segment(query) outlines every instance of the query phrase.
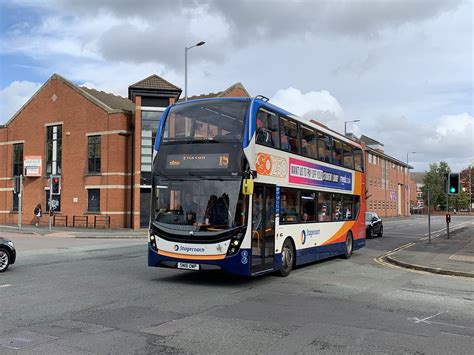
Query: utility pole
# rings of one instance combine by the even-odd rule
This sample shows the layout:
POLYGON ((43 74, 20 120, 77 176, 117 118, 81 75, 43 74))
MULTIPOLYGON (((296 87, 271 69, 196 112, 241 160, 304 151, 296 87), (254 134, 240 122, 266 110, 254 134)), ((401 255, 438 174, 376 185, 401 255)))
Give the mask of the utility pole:
POLYGON ((447 239, 450 239, 449 228, 450 217, 449 210, 449 174, 446 174, 445 176, 446 194, 446 216, 447 234, 447 239))
POLYGON ((430 191, 428 188, 428 230, 429 244, 431 244, 431 221, 430 204, 430 191))
POLYGON ((19 182, 18 201, 18 227, 21 231, 22 227, 22 197, 23 193, 22 180, 23 176, 21 175, 19 175, 19 182))

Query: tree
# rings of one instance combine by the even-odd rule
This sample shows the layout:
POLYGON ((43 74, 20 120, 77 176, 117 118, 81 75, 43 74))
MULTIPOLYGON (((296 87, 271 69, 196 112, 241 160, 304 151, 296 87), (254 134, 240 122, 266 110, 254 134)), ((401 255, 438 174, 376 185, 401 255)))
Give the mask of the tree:
POLYGON ((442 161, 439 164, 435 163, 430 164, 430 170, 428 171, 423 179, 423 186, 421 189, 423 193, 423 199, 427 207, 428 205, 428 189, 430 192, 430 198, 431 206, 435 207, 439 205, 441 206, 445 206, 446 200, 446 196, 445 177, 450 171, 449 165, 446 162, 442 161))
MULTIPOLYGON (((472 199, 472 193, 474 190, 474 166, 470 166, 470 167, 464 169, 460 171, 461 190, 466 192, 468 196, 468 203, 469 201, 469 197, 470 195, 472 199)), ((469 202, 468 204, 467 208, 469 206, 469 202)), ((470 201, 471 203, 474 201, 470 201)))

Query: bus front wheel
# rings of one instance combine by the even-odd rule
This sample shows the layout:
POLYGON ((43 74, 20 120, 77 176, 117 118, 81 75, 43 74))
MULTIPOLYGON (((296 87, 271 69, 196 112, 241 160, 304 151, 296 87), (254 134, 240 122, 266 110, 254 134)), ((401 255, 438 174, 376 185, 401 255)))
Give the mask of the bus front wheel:
POLYGON ((353 240, 352 233, 350 232, 348 232, 346 237, 345 246, 345 252, 343 256, 345 259, 349 259, 351 256, 353 252, 353 240))
POLYGON ((293 266, 295 258, 295 253, 293 245, 290 239, 288 238, 287 238, 284 243, 282 249, 282 256, 280 274, 283 278, 287 276, 291 273, 293 266))

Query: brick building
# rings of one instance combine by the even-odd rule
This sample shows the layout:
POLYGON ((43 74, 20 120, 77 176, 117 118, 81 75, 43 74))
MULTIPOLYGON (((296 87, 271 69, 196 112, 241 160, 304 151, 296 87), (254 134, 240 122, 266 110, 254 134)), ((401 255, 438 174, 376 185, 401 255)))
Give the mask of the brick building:
MULTIPOLYGON (((84 226, 86 221, 91 227, 95 222, 105 227, 109 222, 111 228, 139 228, 148 224, 151 166, 154 139, 158 122, 165 107, 177 101, 181 94, 181 89, 154 74, 130 86, 128 90, 129 99, 96 90, 78 86, 55 73, 6 124, 0 127, 0 224, 16 224, 18 220, 19 195, 14 192, 14 177, 23 174, 22 212, 22 224, 33 224, 33 209, 39 202, 43 207, 44 217, 40 223, 47 224, 46 213, 49 209, 50 177, 55 174, 61 177, 61 194, 52 196, 57 225, 64 225, 66 216, 68 225, 84 226)), ((250 96, 239 82, 223 92, 211 95, 215 97, 230 96, 250 96)))
POLYGON ((410 176, 408 172, 412 167, 403 162, 392 157, 384 153, 384 145, 381 143, 369 137, 362 135, 360 140, 365 149, 365 159, 367 210, 375 212, 383 217, 410 215, 410 209, 417 204, 417 190, 416 183, 410 176))

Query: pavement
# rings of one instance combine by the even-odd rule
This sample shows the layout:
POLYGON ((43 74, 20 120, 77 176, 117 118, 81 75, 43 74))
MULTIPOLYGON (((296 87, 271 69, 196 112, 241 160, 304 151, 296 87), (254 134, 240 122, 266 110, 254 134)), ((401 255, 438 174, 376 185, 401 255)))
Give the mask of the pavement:
MULTIPOLYGON (((377 260, 383 262, 414 270, 447 275, 474 278, 474 224, 470 223, 450 232, 450 239, 444 234, 436 235, 429 244, 428 238, 423 238, 415 242, 406 244, 380 256, 377 260)), ((70 228, 60 228, 54 227, 51 232, 47 226, 36 227, 27 225, 23 227, 21 231, 15 226, 0 225, 0 232, 7 233, 18 233, 49 237, 93 238, 98 239, 145 239, 147 235, 147 229, 134 230, 126 229, 115 230, 111 229, 107 230, 70 228)))
POLYGON ((471 224, 450 232, 450 239, 446 239, 448 234, 444 233, 432 239, 430 244, 428 238, 423 238, 415 242, 406 244, 381 256, 379 260, 402 267, 415 270, 433 273, 454 276, 458 276, 474 278, 474 226, 471 224))
POLYGON ((53 237, 87 238, 108 239, 136 239, 147 238, 147 229, 134 230, 130 229, 94 229, 62 227, 53 227, 51 231, 50 231, 48 226, 43 226, 37 227, 30 225, 24 225, 20 231, 17 226, 7 225, 0 225, 0 232, 9 233, 16 233, 34 235, 38 236, 53 237))

